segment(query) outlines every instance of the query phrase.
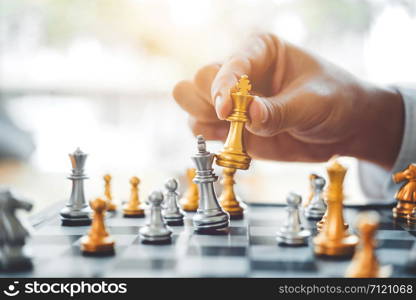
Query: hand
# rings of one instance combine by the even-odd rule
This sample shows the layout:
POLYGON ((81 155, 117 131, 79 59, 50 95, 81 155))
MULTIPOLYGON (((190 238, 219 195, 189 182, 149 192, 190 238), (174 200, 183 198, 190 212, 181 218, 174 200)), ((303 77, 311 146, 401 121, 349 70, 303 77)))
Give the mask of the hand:
POLYGON ((181 81, 174 88, 173 95, 178 104, 189 113, 191 127, 194 134, 202 134, 207 139, 225 141, 230 123, 224 120, 232 112, 232 102, 230 98, 230 90, 237 82, 241 75, 247 74, 252 84, 255 97, 249 108, 250 121, 247 125, 248 132, 245 137, 248 153, 255 158, 288 161, 318 162, 327 160, 335 154, 352 156, 376 163, 387 169, 391 168, 399 152, 403 131, 404 113, 403 102, 399 93, 392 89, 378 87, 360 80, 345 71, 323 59, 315 56, 270 34, 264 34, 253 37, 245 48, 236 53, 222 64, 211 64, 200 69, 192 81, 181 81))

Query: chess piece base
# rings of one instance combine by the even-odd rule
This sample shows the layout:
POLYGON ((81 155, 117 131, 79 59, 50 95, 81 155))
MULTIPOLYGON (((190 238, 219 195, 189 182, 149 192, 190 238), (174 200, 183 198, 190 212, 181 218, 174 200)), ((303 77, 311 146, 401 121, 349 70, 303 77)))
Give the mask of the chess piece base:
POLYGON ((244 213, 236 213, 238 214, 229 213, 230 217, 230 220, 240 220, 244 219, 244 213))
POLYGON ((202 235, 225 235, 229 234, 229 227, 225 227, 227 228, 218 228, 220 229, 212 228, 199 228, 194 230, 195 232, 196 233, 202 235))
POLYGON ((295 234, 287 232, 282 231, 278 231, 276 239, 279 245, 280 244, 281 244, 293 246, 307 245, 308 241, 309 236, 310 238, 311 232, 308 230, 303 230, 295 234))
POLYGON ((163 242, 170 243, 171 241, 171 237, 172 233, 169 229, 165 228, 162 229, 155 232, 153 228, 149 227, 144 227, 140 229, 139 233, 140 239, 142 243, 156 243, 163 242))
POLYGON ((141 218, 145 217, 145 213, 144 209, 139 208, 139 209, 132 210, 130 209, 124 209, 123 212, 123 216, 127 218, 141 218))
POLYGON ((61 218, 61 222, 62 226, 87 226, 91 225, 92 221, 90 218, 61 218))
POLYGON ((167 220, 165 219, 167 225, 172 226, 183 226, 184 224, 184 223, 183 219, 179 220, 167 220))
POLYGON ((204 231, 212 229, 213 230, 223 229, 229 227, 229 215, 221 210, 215 210, 211 211, 207 210, 201 211, 203 210, 198 210, 196 214, 194 215, 193 220, 194 230, 198 232, 204 231))
POLYGON ((314 250, 315 254, 319 256, 342 257, 350 257, 354 254, 355 248, 358 243, 358 237, 354 235, 349 235, 338 241, 326 241, 318 235, 318 236, 314 238, 314 250))
POLYGON ((403 220, 407 221, 407 216, 411 214, 412 212, 412 208, 394 207, 392 210, 393 214, 393 218, 401 220, 403 220))
POLYGON ((87 236, 86 236, 81 239, 81 250, 83 254, 95 256, 93 255, 100 255, 98 256, 107 255, 112 255, 115 253, 114 248, 115 243, 113 239, 110 237, 103 238, 102 241, 98 242, 93 241, 87 236))

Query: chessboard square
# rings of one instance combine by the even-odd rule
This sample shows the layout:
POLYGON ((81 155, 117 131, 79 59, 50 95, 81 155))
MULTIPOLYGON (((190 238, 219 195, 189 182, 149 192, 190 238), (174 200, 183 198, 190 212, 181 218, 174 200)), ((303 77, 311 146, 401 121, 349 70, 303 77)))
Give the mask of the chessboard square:
POLYGON ((33 235, 29 241, 30 244, 34 246, 45 246, 49 247, 52 245, 58 245, 67 247, 74 244, 75 243, 80 239, 81 235, 33 235))
POLYGON ((294 272, 286 271, 261 270, 255 271, 257 270, 252 270, 249 277, 252 278, 283 278, 287 277, 292 278, 302 278, 309 277, 313 276, 314 278, 325 277, 325 276, 319 273, 313 273, 316 271, 302 271, 302 270, 294 272))
POLYGON ((147 223, 146 222, 145 218, 110 218, 105 220, 106 226, 113 227, 140 227, 145 225, 147 223))
POLYGON ((146 258, 142 259, 142 258, 129 259, 123 258, 118 261, 114 266, 113 270, 118 271, 135 269, 146 270, 171 270, 175 268, 176 264, 176 260, 168 258, 157 258, 151 257, 153 258, 146 258))
POLYGON ((250 239, 250 245, 264 245, 273 246, 277 245, 276 237, 274 236, 251 236, 250 239))
POLYGON ((293 261, 306 262, 314 260, 314 255, 312 249, 307 246, 296 247, 282 246, 278 246, 276 242, 276 245, 253 245, 249 248, 249 252, 250 258, 254 260, 265 261, 293 261))
POLYGON ((42 226, 36 230, 35 230, 33 234, 34 236, 39 235, 66 235, 64 236, 73 235, 84 235, 89 231, 90 227, 91 226, 60 226, 62 225, 55 226, 45 225, 47 226, 42 226))
POLYGON ((382 248, 401 249, 411 249, 414 243, 414 241, 412 240, 408 240, 390 239, 379 239, 378 242, 378 248, 382 248))
POLYGON ((149 259, 153 258, 158 259, 172 259, 176 256, 180 249, 176 249, 175 245, 171 244, 163 245, 158 245, 144 244, 138 243, 140 244, 132 244, 119 256, 123 259, 131 260, 138 259, 149 259))
POLYGON ((224 256, 246 256, 247 251, 247 247, 240 247, 234 246, 230 247, 216 246, 203 246, 199 247, 193 246, 189 246, 187 251, 187 255, 194 256, 217 256, 215 257, 224 256))
POLYGON ((319 267, 319 273, 326 276, 327 277, 344 277, 347 269, 348 267, 351 263, 351 259, 347 259, 325 258, 320 258, 316 257, 315 261, 319 267))
POLYGON ((234 236, 246 236, 247 234, 247 227, 243 226, 230 226, 229 229, 229 235, 234 236))
POLYGON ((259 270, 263 270, 289 273, 288 276, 291 277, 292 273, 305 272, 317 272, 317 267, 314 261, 298 261, 294 260, 280 261, 254 260, 251 260, 250 265, 251 269, 256 271, 259 270))
POLYGON ((164 269, 159 270, 139 269, 125 269, 119 268, 115 270, 112 270, 110 274, 105 274, 109 276, 107 277, 116 278, 171 278, 178 277, 178 276, 177 272, 173 269, 166 270, 164 269))
POLYGON ((405 265, 409 256, 409 251, 406 249, 399 249, 381 248, 383 249, 378 249, 376 250, 377 256, 381 265, 405 265))
POLYGON ((221 246, 225 247, 236 246, 248 246, 248 240, 246 236, 219 235, 215 236, 202 235, 194 234, 196 235, 192 235, 189 241, 189 245, 202 246, 221 246))
POLYGON ((378 230, 377 233, 376 238, 377 240, 381 239, 400 240, 410 240, 414 241, 415 240, 414 236, 413 236, 408 232, 404 230, 378 230))
POLYGON ((107 227, 108 232, 112 235, 137 235, 139 232, 140 227, 138 226, 124 226, 110 227, 111 226, 107 227))
POLYGON ((250 226, 249 228, 249 232, 250 238, 254 236, 276 236, 277 230, 278 232, 279 227, 265 226, 250 226))
POLYGON ((177 266, 177 271, 180 276, 189 277, 247 277, 249 273, 249 265, 248 260, 244 257, 188 257, 180 261, 177 266))

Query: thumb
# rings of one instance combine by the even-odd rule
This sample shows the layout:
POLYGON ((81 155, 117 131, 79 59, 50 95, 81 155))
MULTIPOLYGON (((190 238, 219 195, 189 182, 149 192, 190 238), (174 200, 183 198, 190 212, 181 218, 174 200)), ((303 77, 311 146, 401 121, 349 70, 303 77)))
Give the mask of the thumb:
POLYGON ((247 129, 252 133, 259 136, 269 137, 292 128, 306 128, 310 125, 314 118, 312 108, 307 104, 312 102, 309 96, 303 93, 298 93, 282 93, 276 96, 270 97, 265 97, 255 96, 249 108, 249 115, 250 121, 247 125, 247 129))

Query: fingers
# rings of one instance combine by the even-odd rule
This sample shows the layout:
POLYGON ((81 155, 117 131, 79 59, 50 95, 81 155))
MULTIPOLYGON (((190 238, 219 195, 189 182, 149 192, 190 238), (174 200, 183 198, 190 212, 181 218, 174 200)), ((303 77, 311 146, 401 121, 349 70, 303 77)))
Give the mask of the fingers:
POLYGON ((211 98, 211 84, 221 66, 218 64, 211 64, 200 69, 196 74, 193 81, 181 81, 173 88, 173 96, 177 103, 186 111, 197 119, 203 122, 214 122, 218 121, 215 111, 209 99, 211 98))
POLYGON ((245 74, 249 76, 253 82, 260 81, 265 73, 270 72, 270 68, 275 65, 279 45, 281 44, 275 36, 268 34, 264 34, 262 35, 258 35, 251 39, 250 40, 247 46, 233 56, 221 66, 212 84, 211 94, 212 96, 211 100, 213 105, 219 118, 223 120, 229 115, 232 109, 232 105, 230 97, 230 89, 234 87, 240 77, 245 74))
POLYGON ((228 132, 228 126, 229 126, 226 121, 219 121, 216 123, 206 123, 199 121, 192 117, 190 117, 188 121, 189 124, 192 131, 195 136, 199 135, 203 135, 206 140, 218 140, 223 141, 226 139, 228 132))

